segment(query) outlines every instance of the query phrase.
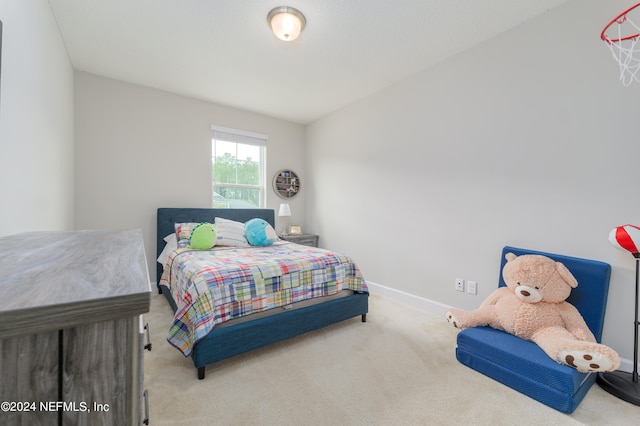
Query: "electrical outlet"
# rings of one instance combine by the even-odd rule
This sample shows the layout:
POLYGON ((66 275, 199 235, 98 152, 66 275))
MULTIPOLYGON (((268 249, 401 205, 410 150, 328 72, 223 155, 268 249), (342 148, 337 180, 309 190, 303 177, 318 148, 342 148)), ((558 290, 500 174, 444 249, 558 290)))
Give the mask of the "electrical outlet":
POLYGON ((476 295, 477 293, 477 283, 474 281, 469 281, 471 280, 467 281, 467 293, 476 295))
POLYGON ((464 280, 462 279, 457 278, 455 282, 455 287, 456 291, 464 292, 464 280))

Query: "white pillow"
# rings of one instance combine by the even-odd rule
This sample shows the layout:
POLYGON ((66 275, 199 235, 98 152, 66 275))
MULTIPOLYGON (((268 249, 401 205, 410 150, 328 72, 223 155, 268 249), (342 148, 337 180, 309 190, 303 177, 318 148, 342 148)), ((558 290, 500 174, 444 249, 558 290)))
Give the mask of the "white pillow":
POLYGON ((217 234, 216 245, 225 246, 230 246, 245 247, 250 246, 245 235, 245 224, 241 222, 216 217, 214 223, 217 234))
POLYGON ((178 245, 177 242, 176 234, 172 233, 163 238, 166 244, 163 250, 157 259, 157 262, 164 266, 166 263, 171 252, 176 249, 178 245))

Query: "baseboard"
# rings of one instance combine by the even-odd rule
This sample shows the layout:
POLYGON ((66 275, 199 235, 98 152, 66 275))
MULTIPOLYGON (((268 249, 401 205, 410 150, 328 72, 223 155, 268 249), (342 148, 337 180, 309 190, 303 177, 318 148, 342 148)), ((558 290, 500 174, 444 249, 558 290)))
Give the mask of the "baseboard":
MULTIPOLYGON (((368 281, 367 284, 372 294, 379 294, 433 314, 444 317, 445 312, 452 306, 447 305, 409 293, 368 281)), ((621 365, 619 370, 629 372, 633 372, 633 364, 632 360, 621 357, 621 365)))
POLYGON ((444 317, 445 312, 452 306, 447 305, 399 290, 371 282, 367 280, 367 284, 372 294, 379 294, 409 305, 433 314, 444 317))

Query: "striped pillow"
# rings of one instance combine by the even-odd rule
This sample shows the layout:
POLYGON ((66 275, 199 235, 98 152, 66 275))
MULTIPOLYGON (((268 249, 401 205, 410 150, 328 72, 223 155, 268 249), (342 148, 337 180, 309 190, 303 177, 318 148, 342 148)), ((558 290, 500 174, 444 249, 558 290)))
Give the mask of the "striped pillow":
POLYGON ((245 247, 249 245, 245 235, 245 225, 244 223, 216 217, 214 223, 217 235, 216 245, 225 246, 230 246, 245 247))

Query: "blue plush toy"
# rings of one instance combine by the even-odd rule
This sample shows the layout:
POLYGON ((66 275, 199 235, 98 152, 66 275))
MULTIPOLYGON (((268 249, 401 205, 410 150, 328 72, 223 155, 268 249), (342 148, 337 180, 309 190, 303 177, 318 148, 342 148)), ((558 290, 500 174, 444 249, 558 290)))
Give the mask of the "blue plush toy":
POLYGON ((255 218, 246 222, 245 227, 245 235, 250 245, 255 246, 268 246, 273 244, 278 239, 275 231, 269 223, 262 219, 255 218))

